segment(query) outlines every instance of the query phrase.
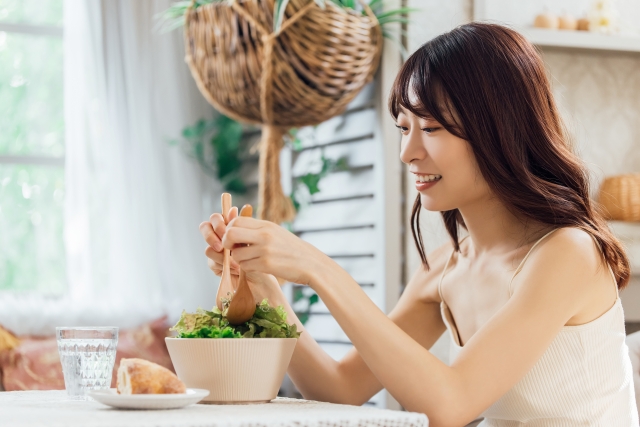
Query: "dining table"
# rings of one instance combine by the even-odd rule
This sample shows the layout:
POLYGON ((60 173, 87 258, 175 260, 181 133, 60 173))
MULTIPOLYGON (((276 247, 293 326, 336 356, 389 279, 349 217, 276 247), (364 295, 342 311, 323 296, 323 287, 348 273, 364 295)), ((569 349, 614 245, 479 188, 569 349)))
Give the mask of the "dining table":
POLYGON ((195 404, 179 409, 151 410, 130 410, 116 409, 91 400, 87 401, 69 400, 66 391, 26 391, 0 392, 0 426, 5 427, 156 427, 220 427, 224 426, 237 427, 359 427, 428 427, 428 420, 425 414, 384 409, 369 405, 355 406, 289 398, 278 398, 268 403, 235 405, 203 404, 195 404))

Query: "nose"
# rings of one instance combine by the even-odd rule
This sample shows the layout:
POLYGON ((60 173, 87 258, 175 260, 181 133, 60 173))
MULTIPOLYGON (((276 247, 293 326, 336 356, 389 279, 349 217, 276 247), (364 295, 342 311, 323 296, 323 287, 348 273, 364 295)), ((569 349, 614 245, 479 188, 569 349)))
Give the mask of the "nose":
POLYGON ((408 134, 402 136, 400 158, 402 162, 408 165, 415 161, 420 161, 427 157, 427 153, 422 140, 420 131, 411 130, 408 134))

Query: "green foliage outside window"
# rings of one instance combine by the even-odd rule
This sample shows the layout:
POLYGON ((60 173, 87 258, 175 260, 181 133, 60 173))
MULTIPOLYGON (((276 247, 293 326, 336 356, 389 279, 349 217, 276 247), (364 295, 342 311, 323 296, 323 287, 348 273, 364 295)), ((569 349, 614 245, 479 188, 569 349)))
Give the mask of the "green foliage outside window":
POLYGON ((62 26, 63 16, 63 0, 0 0, 0 22, 17 23, 35 25, 46 25, 59 27, 62 26))
POLYGON ((62 168, 27 165, 6 165, 0 165, 0 290, 23 291, 37 291, 49 294, 60 294, 66 292, 65 271, 65 257, 62 239, 63 225, 64 172, 62 168))
MULTIPOLYGON (((62 37, 18 33, 0 30, 0 154, 5 160, 0 165, 0 291, 36 291, 51 294, 60 294, 66 292, 65 258, 63 236, 64 171, 62 167, 22 163, 11 161, 12 156, 32 156, 62 158, 64 153, 63 88, 62 37)), ((62 26, 62 0, 0 0, 0 22, 31 25, 62 26)))
POLYGON ((64 156, 64 137, 62 75, 62 38, 41 36, 4 32, 0 31, 0 155, 44 155, 58 157, 64 156))

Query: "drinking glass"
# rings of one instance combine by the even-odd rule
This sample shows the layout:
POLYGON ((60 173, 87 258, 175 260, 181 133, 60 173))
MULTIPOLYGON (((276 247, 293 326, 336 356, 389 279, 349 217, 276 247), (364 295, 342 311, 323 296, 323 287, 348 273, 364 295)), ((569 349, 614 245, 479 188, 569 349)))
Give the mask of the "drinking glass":
POLYGON ((74 400, 88 400, 87 391, 92 390, 110 388, 118 338, 118 327, 57 327, 56 332, 58 348, 64 376, 65 387, 70 398, 74 400))

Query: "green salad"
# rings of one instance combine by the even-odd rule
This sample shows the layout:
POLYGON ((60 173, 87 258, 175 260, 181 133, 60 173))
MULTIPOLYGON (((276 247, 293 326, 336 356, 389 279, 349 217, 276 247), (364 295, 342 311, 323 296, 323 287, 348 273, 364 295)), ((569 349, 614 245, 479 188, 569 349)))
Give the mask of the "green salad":
POLYGON ((298 338, 300 335, 295 324, 287 324, 287 315, 282 306, 271 307, 265 298, 256 308, 255 314, 249 321, 237 326, 230 325, 226 317, 227 300, 222 312, 216 307, 209 311, 200 308, 194 313, 183 312, 179 321, 170 330, 178 332, 179 338, 298 338))

